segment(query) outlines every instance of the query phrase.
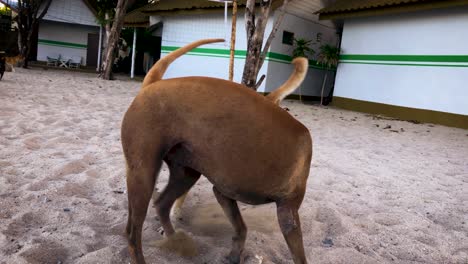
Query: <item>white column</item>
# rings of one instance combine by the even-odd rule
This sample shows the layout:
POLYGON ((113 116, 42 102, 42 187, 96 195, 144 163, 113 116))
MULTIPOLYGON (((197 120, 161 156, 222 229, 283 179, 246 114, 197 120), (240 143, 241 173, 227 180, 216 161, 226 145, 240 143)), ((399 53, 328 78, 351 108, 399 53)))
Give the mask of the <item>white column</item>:
POLYGON ((100 25, 99 28, 99 38, 98 51, 97 66, 96 71, 98 72, 100 71, 101 61, 102 44, 102 25, 100 25))
POLYGON ((225 40, 224 45, 227 46, 228 46, 228 41, 227 43, 228 38, 228 34, 227 21, 228 5, 228 1, 225 1, 224 19, 224 24, 225 38, 224 38, 225 40))
POLYGON ((133 40, 132 55, 131 72, 131 77, 133 80, 134 76, 135 61, 136 49, 136 43, 137 33, 137 29, 135 26, 134 31, 133 40))

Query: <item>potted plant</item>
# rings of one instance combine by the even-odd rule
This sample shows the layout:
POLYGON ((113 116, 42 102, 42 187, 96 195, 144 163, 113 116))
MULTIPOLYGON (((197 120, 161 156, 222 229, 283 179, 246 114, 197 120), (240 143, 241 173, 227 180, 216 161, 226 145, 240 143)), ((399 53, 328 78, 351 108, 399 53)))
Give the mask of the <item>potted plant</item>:
POLYGON ((300 39, 294 39, 294 42, 293 47, 294 45, 293 54, 293 58, 300 57, 304 57, 308 58, 307 54, 313 56, 315 52, 312 48, 309 47, 312 41, 310 40, 306 40, 302 38, 298 38, 300 39))
POLYGON ((329 71, 333 68, 336 68, 338 64, 339 60, 339 56, 340 50, 339 48, 328 44, 325 44, 320 47, 320 50, 317 59, 317 64, 322 64, 326 69, 326 74, 325 74, 322 86, 321 93, 321 100, 320 104, 323 105, 323 94, 329 71))

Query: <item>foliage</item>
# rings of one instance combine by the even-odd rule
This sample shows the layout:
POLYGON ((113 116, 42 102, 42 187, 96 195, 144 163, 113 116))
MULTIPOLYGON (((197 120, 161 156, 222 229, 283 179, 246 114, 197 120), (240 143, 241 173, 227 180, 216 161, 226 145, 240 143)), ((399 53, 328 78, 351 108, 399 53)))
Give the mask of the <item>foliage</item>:
MULTIPOLYGON (((339 61, 340 48, 327 44, 325 44, 320 47, 320 50, 317 59, 317 64, 321 64, 325 66, 326 68, 330 69, 337 66, 339 61)), ((320 104, 323 105, 324 103, 324 92, 327 79, 328 75, 328 71, 327 71, 324 77, 324 78, 321 91, 321 100, 320 104)), ((330 94, 332 93, 331 91, 330 94)))
MULTIPOLYGON (((18 43, 20 54, 23 59, 22 66, 23 68, 27 68, 28 66, 29 57, 32 45, 34 29, 38 27, 40 22, 47 12, 51 4, 51 0, 18 0, 15 8, 18 14, 15 18, 16 22, 17 22, 19 34, 18 35, 18 43)), ((6 4, 6 6, 11 7, 11 2, 10 4, 6 4)))
POLYGON ((317 59, 317 64, 321 64, 327 67, 328 68, 332 68, 337 66, 339 61, 340 48, 327 44, 325 44, 320 47, 320 50, 317 59))
POLYGON ((0 7, 0 16, 3 15, 7 15, 9 16, 11 14, 11 10, 6 6, 2 6, 4 7, 0 7))
POLYGON ((116 1, 112 0, 97 0, 96 4, 97 18, 97 23, 104 26, 105 25, 110 24, 114 18, 115 13, 116 1), (106 16, 107 13, 107 18, 106 16))
POLYGON ((298 38, 300 39, 294 39, 294 45, 293 54, 293 58, 300 57, 308 57, 307 55, 313 56, 315 53, 315 51, 311 48, 308 46, 310 45, 312 41, 310 40, 306 40, 302 38, 298 38))

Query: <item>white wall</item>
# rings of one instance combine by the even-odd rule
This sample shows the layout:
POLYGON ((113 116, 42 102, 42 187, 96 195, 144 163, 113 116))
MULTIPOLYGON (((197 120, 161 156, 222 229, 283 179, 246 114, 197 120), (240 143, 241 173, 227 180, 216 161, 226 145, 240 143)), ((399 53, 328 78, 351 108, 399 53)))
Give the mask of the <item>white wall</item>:
MULTIPOLYGON (((291 56, 294 48, 292 45, 283 44, 282 39, 283 31, 293 32, 296 39, 302 38, 308 40, 312 40, 310 47, 316 51, 315 56, 309 56, 310 59, 315 61, 320 46, 327 43, 336 46, 338 39, 335 28, 321 24, 316 21, 303 19, 290 14, 286 14, 269 51, 272 52, 291 56), (317 43, 317 34, 321 32, 321 41, 317 43)), ((293 66, 289 63, 270 61, 268 65, 268 75, 266 91, 271 91, 277 88, 287 80, 293 70, 293 66)), ((325 70, 317 69, 310 67, 306 78, 301 87, 296 90, 293 94, 299 94, 311 96, 320 96, 321 88, 325 74, 325 70)), ((325 94, 327 94, 333 84, 334 72, 329 72, 325 94)), ((309 66, 316 66, 315 62, 314 64, 309 66)))
MULTIPOLYGON (((209 48, 227 51, 230 49, 231 18, 229 16, 226 29, 224 23, 224 14, 221 12, 217 14, 191 15, 162 17, 163 23, 162 46, 174 46, 179 47, 194 41, 207 38, 227 38, 227 43, 219 43, 201 46, 200 48, 209 48)), ((198 54, 201 56, 184 56, 175 61, 166 72, 165 77, 169 78, 187 76, 207 76, 228 79, 229 59, 229 55, 221 55, 224 57, 214 57, 208 54, 198 54)), ((239 11, 236 26, 236 50, 240 50, 245 51, 247 46, 244 18, 244 14, 239 11)), ((245 62, 245 57, 238 56, 235 58, 234 75, 234 81, 241 83, 243 69, 245 62)), ((258 76, 266 74, 268 62, 265 62, 258 76)), ((267 33, 271 30, 273 18, 271 18, 267 25, 267 33)), ((265 86, 265 81, 259 89, 259 91, 263 91, 265 86)), ((168 54, 163 52, 162 56, 168 54)))
POLYGON ((48 56, 59 54, 66 58, 70 58, 74 56, 78 56, 83 58, 82 64, 86 64, 88 33, 99 33, 99 28, 97 27, 86 26, 46 21, 42 21, 39 27, 39 35, 38 37, 39 41, 37 59, 39 61, 46 61, 48 56), (63 44, 59 44, 47 43, 47 41, 56 41, 63 42, 63 44), (66 44, 77 44, 85 46, 83 47, 75 47, 66 44))
MULTIPOLYGON (((349 60, 339 64, 334 94, 335 96, 408 107, 468 115, 468 63, 399 61, 397 59, 390 61, 349 60), (390 63, 397 64, 414 64, 412 65, 381 65, 390 63), (434 66, 422 66, 430 64, 434 66)), ((401 55, 468 55, 468 9, 446 9, 373 18, 350 19, 345 21, 342 43, 342 54, 401 55)))
MULTIPOLYGON (((225 30, 223 12, 218 14, 190 15, 180 16, 156 17, 149 21, 163 21, 162 43, 163 51, 165 46, 178 47, 200 39, 209 38, 227 38, 228 42, 201 46, 200 48, 209 48, 228 51, 229 47, 231 24, 230 16, 225 30)), ((270 49, 270 52, 288 56, 292 55, 292 46, 282 44, 282 34, 283 30, 294 32, 296 37, 316 40, 317 33, 322 33, 321 42, 311 46, 318 51, 320 44, 329 43, 336 46, 337 38, 335 29, 313 21, 300 18, 290 14, 286 14, 281 27, 278 31, 270 49)), ((228 79, 229 56, 227 52, 214 58, 214 54, 198 54, 194 57, 192 53, 178 59, 170 66, 165 75, 166 78, 189 76, 207 76, 228 79)), ((279 62, 266 58, 258 77, 265 74, 266 78, 257 91, 262 92, 274 90, 287 80, 293 68, 288 60, 279 62)), ((301 94, 319 96, 324 74, 324 71, 310 68, 301 94)), ((236 50, 245 52, 247 48, 244 14, 238 13, 236 32, 236 50)), ((234 82, 241 82, 245 60, 245 56, 236 56, 234 71, 234 82)), ((277 17, 278 12, 269 19, 265 33, 265 42, 272 28, 273 24, 277 17)), ((333 84, 333 73, 330 73, 327 89, 333 84)), ((169 52, 163 52, 163 56, 169 52)))

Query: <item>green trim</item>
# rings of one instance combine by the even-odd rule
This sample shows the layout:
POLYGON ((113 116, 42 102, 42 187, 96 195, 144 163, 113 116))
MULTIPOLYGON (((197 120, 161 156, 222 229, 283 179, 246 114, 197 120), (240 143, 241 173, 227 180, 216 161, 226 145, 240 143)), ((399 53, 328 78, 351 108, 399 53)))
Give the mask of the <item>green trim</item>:
MULTIPOLYGON (((222 49, 204 48, 194 48, 196 49, 192 49, 189 53, 199 53, 217 55, 224 55, 229 57, 230 55, 230 50, 226 49, 222 49)), ((173 46, 162 46, 162 51, 169 52, 174 51, 180 48, 181 47, 173 46)), ((236 50, 234 54, 236 56, 246 56, 246 51, 238 50, 236 50)))
MULTIPOLYGON (((196 48, 187 53, 187 55, 197 56, 214 57, 230 58, 230 50, 226 49, 201 48, 200 48, 196 48)), ((266 56, 265 60, 279 63, 290 64, 293 58, 291 56, 283 54, 271 52, 268 52, 266 56)), ((320 65, 318 65, 317 61, 309 60, 309 68, 312 68, 322 70, 327 70, 336 71, 336 68, 328 69, 320 65)), ((236 50, 234 53, 234 57, 237 59, 245 59, 246 55, 247 55, 247 51, 243 50, 236 50)), ((161 46, 161 53, 168 53, 176 50, 181 47, 175 46, 161 46)))
POLYGON ((340 61, 340 63, 347 64, 358 64, 377 65, 381 65, 400 66, 413 66, 432 67, 468 67, 468 65, 460 64, 415 64, 417 63, 413 64, 407 63, 408 64, 402 63, 382 63, 362 62, 354 62, 344 61, 340 61))
POLYGON ((57 46, 70 48, 74 48, 87 49, 87 45, 86 44, 82 44, 66 42, 50 40, 42 39, 38 39, 38 44, 41 44, 51 46, 57 46))
POLYGON ((353 54, 340 54, 340 60, 355 60, 364 61, 362 60, 369 61, 389 61, 410 62, 440 62, 463 63, 468 63, 468 55, 375 55, 353 54))
POLYGON ((354 54, 341 54, 340 57, 340 63, 361 64, 379 65, 402 66, 411 66, 434 67, 468 67, 468 55, 376 55, 354 54))
POLYGON ((333 98, 332 105, 349 110, 375 114, 379 114, 397 118, 402 120, 423 122, 428 123, 432 123, 461 128, 468 129, 468 115, 455 114, 451 113, 430 110, 413 108, 399 106, 380 103, 366 101, 334 96, 333 98))

